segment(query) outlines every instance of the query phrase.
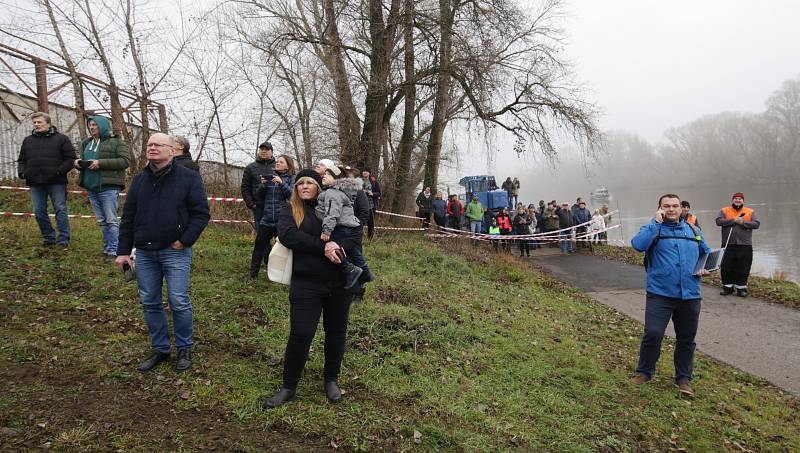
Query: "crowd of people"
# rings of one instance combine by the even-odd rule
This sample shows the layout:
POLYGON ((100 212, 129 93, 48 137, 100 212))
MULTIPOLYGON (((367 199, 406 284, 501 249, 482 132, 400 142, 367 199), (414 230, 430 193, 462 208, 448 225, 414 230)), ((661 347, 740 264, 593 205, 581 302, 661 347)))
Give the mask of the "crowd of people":
MULTIPOLYGON (((131 180, 120 222, 117 217, 119 198, 131 160, 130 146, 112 133, 111 122, 102 116, 90 116, 85 123, 90 136, 80 144, 79 156, 69 138, 57 131, 46 112, 32 114, 33 132, 21 144, 17 172, 30 188, 32 205, 45 247, 58 246, 68 251, 71 237, 66 202, 67 173, 79 170, 79 184, 86 189, 103 236, 103 255, 128 273, 135 268, 139 296, 150 339, 150 353, 137 368, 144 373, 171 359, 172 339, 162 299, 162 285, 166 284, 177 356, 173 369, 180 373, 191 368, 194 324, 189 289, 193 248, 211 219, 204 185, 186 139, 156 132, 148 138, 146 148, 147 166, 131 180), (56 213, 57 235, 47 212, 48 197, 56 213)), ((313 168, 298 170, 289 155, 274 157, 272 144, 266 141, 258 147, 256 158, 244 171, 241 187, 244 202, 252 212, 257 231, 250 259, 249 279, 257 277, 262 263, 267 263, 273 237, 294 253, 290 289, 290 330, 287 341, 281 389, 263 402, 266 408, 277 407, 293 399, 321 316, 325 338, 323 389, 331 403, 342 399, 338 379, 345 348, 350 306, 363 298, 365 285, 375 279, 361 250, 365 224, 371 237, 381 196, 380 184, 368 171, 335 164, 331 159, 321 159, 313 168)), ((691 394, 692 359, 700 305, 699 276, 690 273, 699 255, 709 250, 689 203, 670 193, 660 198, 657 214, 631 242, 649 257, 645 327, 635 382, 641 385, 653 377, 666 322, 673 319, 677 336, 675 352, 676 383, 683 393, 691 394)), ((552 202, 526 205, 517 201, 519 181, 509 179, 509 202, 515 209, 492 213, 474 197, 465 207, 455 194, 445 199, 440 191, 434 197, 428 186, 415 199, 420 215, 426 223, 432 214, 437 226, 493 235, 521 235, 559 231, 561 252, 572 252, 572 234, 602 240, 612 215, 606 204, 590 213, 581 197, 573 204, 552 202)), ((727 250, 722 263, 723 295, 747 296, 747 283, 752 257, 752 231, 761 225, 752 209, 744 206, 744 194, 736 193, 717 218, 727 250)), ((540 246, 537 240, 517 240, 520 256, 540 246)), ((510 250, 512 241, 494 241, 495 247, 510 250)))
MULTIPOLYGON (((553 233, 553 238, 538 240, 534 238, 526 239, 493 240, 495 248, 510 251, 514 242, 518 247, 520 256, 530 256, 530 251, 541 247, 543 242, 557 243, 563 253, 575 252, 577 247, 589 247, 591 243, 599 243, 607 240, 606 226, 611 224, 613 215, 606 202, 592 212, 586 207, 586 203, 580 196, 572 206, 568 202, 558 203, 555 199, 547 203, 541 199, 538 204, 518 202, 512 209, 506 208, 496 211, 484 207, 477 196, 473 196, 471 200, 464 206, 456 194, 450 194, 445 201, 444 194, 440 191, 433 196, 430 187, 425 187, 416 198, 417 214, 422 220, 423 227, 427 228, 432 217, 437 227, 459 230, 466 230, 472 233, 499 236, 526 235, 548 233, 553 233)), ((506 182, 511 183, 509 187, 519 189, 519 182, 517 178, 508 178, 506 182)), ((509 201, 515 201, 519 198, 517 192, 509 192, 509 201)))

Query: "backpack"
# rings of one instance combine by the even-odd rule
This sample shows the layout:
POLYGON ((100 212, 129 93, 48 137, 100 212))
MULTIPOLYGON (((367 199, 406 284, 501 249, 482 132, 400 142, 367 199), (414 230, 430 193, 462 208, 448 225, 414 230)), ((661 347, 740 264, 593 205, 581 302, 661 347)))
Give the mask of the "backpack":
MULTIPOLYGON (((674 237, 670 236, 664 238, 673 239, 678 239, 696 241, 699 249, 702 239, 702 237, 699 229, 695 226, 687 223, 691 228, 694 234, 694 238, 680 237, 674 237)), ((659 226, 658 234, 650 246, 645 252, 643 259, 643 265, 647 271, 649 265, 649 256, 650 252, 656 245, 661 238, 661 226, 659 226)))

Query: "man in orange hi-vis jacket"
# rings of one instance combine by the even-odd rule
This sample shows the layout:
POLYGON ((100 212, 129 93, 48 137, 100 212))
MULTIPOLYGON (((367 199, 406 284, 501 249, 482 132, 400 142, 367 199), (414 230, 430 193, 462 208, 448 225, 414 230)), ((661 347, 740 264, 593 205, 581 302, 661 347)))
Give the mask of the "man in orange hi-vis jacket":
POLYGON ((722 246, 726 248, 720 270, 723 288, 720 294, 727 296, 735 292, 738 297, 747 297, 748 293, 747 284, 752 262, 752 230, 760 228, 760 222, 756 217, 755 210, 744 206, 744 195, 736 192, 732 197, 731 205, 722 208, 716 220, 716 224, 722 227, 722 246))

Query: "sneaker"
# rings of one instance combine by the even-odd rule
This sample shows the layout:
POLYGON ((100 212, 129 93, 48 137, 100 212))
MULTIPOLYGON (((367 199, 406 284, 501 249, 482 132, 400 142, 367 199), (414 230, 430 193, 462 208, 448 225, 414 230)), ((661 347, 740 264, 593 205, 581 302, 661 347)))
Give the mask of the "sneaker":
POLYGON ((681 394, 687 396, 694 396, 694 392, 691 386, 690 385, 688 380, 683 380, 675 384, 681 394))
POLYGON ((362 292, 355 293, 352 298, 352 304, 357 304, 355 305, 361 304, 363 303, 363 299, 364 291, 360 291, 362 292))
POLYGON ((645 375, 640 373, 636 373, 632 379, 632 382, 637 385, 641 385, 645 383, 649 380, 645 375))
POLYGON ((58 246, 59 247, 64 251, 69 251, 69 243, 59 243, 58 246))
POLYGON ((736 296, 746 298, 744 297, 748 297, 748 290, 745 288, 740 288, 736 290, 736 296))
POLYGON ((42 244, 43 247, 54 247, 56 245, 55 242, 52 242, 44 241, 42 244))
POLYGON ((175 367, 175 371, 180 373, 192 368, 191 349, 178 349, 177 359, 175 367))
POLYGON ((731 286, 723 286, 720 295, 725 296, 727 296, 733 293, 734 291, 733 287, 731 286))
POLYGON ((170 360, 170 353, 166 352, 153 351, 138 367, 139 371, 144 373, 149 371, 156 367, 159 364, 170 360))
POLYGON ((345 282, 344 289, 349 289, 353 287, 357 283, 360 276, 362 275, 363 271, 362 269, 356 266, 351 263, 349 263, 345 268, 344 272, 345 276, 345 282))

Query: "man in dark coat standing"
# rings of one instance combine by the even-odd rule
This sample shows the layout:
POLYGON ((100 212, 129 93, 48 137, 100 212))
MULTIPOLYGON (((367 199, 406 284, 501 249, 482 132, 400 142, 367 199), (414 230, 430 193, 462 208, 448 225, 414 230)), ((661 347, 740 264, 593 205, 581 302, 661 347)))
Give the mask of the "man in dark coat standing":
POLYGON ((242 198, 247 207, 253 211, 255 225, 257 226, 263 216, 263 209, 264 201, 263 196, 256 193, 261 184, 261 177, 264 176, 267 180, 271 180, 275 174, 274 166, 276 161, 273 157, 273 145, 269 142, 265 142, 259 145, 255 161, 251 163, 244 169, 241 187, 242 198))
POLYGON ((170 359, 171 340, 169 334, 169 326, 162 302, 162 283, 166 281, 168 300, 172 317, 176 348, 178 353, 175 370, 180 373, 192 367, 193 327, 192 305, 189 296, 189 283, 194 245, 209 222, 210 214, 206 192, 200 174, 173 161, 175 142, 168 134, 156 133, 148 138, 147 151, 148 165, 131 182, 122 215, 116 265, 122 268, 135 265, 130 255, 136 246, 136 273, 140 299, 151 342, 152 353, 138 366, 139 371, 145 372, 170 359))
POLYGON ((58 132, 51 124, 51 117, 45 112, 36 112, 31 116, 34 127, 32 134, 23 140, 18 159, 18 176, 25 180, 30 189, 33 209, 41 234, 44 246, 51 246, 57 244, 64 249, 68 249, 70 240, 70 228, 66 198, 67 175, 73 168, 73 164, 76 158, 75 148, 67 136, 58 132), (49 196, 55 212, 58 234, 57 238, 48 216, 47 201, 49 196))

